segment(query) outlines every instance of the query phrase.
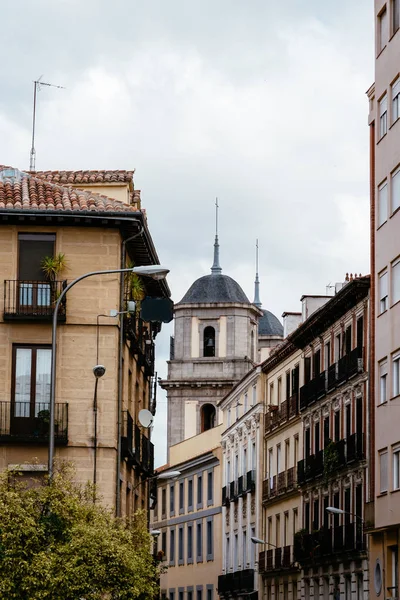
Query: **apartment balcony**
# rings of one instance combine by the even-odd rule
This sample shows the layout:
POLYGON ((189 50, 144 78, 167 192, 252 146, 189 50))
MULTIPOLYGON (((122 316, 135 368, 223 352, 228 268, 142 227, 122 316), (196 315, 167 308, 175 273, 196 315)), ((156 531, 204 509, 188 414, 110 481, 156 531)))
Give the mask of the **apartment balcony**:
POLYGON ((126 460, 129 466, 138 468, 143 473, 150 476, 154 471, 154 446, 148 438, 142 434, 138 426, 134 423, 129 411, 123 411, 123 427, 122 432, 121 459, 126 460))
POLYGON ((300 410, 302 411, 319 399, 323 398, 327 393, 357 374, 363 371, 363 349, 357 347, 339 359, 339 361, 328 367, 327 371, 324 371, 300 388, 300 410))
POLYGON ((274 405, 269 405, 269 412, 266 413, 265 418, 265 431, 268 432, 277 427, 285 423, 294 416, 298 414, 298 395, 299 394, 295 393, 287 399, 281 402, 280 406, 274 405))
POLYGON ((218 576, 218 594, 221 596, 238 596, 244 594, 248 594, 254 591, 254 569, 244 569, 244 570, 223 574, 218 576))
MULTIPOLYGON (((0 444, 47 444, 49 440, 50 403, 8 402, 1 401, 0 404, 0 444)), ((68 442, 68 403, 55 403, 55 443, 59 445, 66 445, 68 442)))
POLYGON ((237 489, 239 497, 240 496, 242 495, 244 491, 244 487, 243 483, 244 481, 244 477, 242 476, 241 475, 238 479, 238 484, 237 489))
POLYGON ((263 502, 266 502, 293 490, 296 488, 296 467, 291 468, 278 474, 278 476, 274 476, 267 478, 263 481, 263 502))
POLYGON ((331 476, 331 469, 335 471, 346 467, 356 461, 363 460, 365 456, 364 452, 364 434, 360 434, 354 433, 346 439, 342 439, 336 442, 331 442, 326 449, 322 450, 317 453, 299 461, 297 465, 297 482, 300 487, 308 482, 323 475, 331 476))
MULTIPOLYGON (((25 321, 44 322, 52 320, 55 304, 58 298, 67 285, 67 281, 55 281, 53 282, 41 281, 4 280, 4 312, 3 316, 5 321, 25 321)), ((64 297, 60 305, 58 312, 58 321, 63 322, 66 320, 66 297, 64 297)))
POLYGON ((297 392, 291 395, 288 401, 289 406, 288 417, 289 419, 298 414, 298 408, 299 410, 298 403, 298 393, 297 392))
POLYGON ((288 545, 288 546, 273 548, 259 553, 259 561, 258 566, 260 574, 267 574, 294 568, 295 559, 294 556, 293 546, 288 545))
POLYGON ((246 490, 244 491, 250 492, 254 492, 256 488, 256 470, 255 469, 248 471, 246 474, 246 490))
POLYGON ((362 529, 361 520, 359 524, 355 522, 329 528, 325 528, 313 533, 297 535, 295 538, 294 555, 296 560, 303 566, 310 564, 317 565, 321 563, 332 562, 334 556, 336 556, 336 560, 341 560, 345 556, 348 558, 359 558, 359 555, 366 551, 366 541, 362 529))

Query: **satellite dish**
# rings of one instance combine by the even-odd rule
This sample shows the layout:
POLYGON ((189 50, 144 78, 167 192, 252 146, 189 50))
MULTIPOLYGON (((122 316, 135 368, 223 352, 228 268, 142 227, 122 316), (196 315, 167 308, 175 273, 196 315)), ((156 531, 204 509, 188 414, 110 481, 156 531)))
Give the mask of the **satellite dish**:
POLYGON ((142 426, 142 427, 146 428, 150 427, 153 421, 153 417, 152 413, 148 410, 147 409, 143 409, 139 411, 138 418, 139 422, 142 426))

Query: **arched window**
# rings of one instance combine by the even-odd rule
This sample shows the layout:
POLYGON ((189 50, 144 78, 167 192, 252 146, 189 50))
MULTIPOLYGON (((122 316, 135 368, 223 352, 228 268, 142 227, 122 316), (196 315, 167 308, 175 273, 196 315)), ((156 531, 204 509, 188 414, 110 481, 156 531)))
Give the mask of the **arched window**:
POLYGON ((201 419, 201 432, 204 432, 215 427, 216 411, 215 406, 207 403, 202 406, 200 411, 201 419))
POLYGON ((204 330, 203 357, 215 357, 215 330, 212 326, 207 326, 204 330))

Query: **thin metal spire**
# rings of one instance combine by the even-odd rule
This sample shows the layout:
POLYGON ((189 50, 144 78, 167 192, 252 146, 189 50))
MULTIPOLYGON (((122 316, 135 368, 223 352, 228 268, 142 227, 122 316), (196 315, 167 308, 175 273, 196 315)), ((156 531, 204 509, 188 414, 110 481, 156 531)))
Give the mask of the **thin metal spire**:
POLYGON ((260 282, 259 283, 258 265, 259 267, 258 258, 258 252, 259 248, 258 243, 258 238, 256 241, 256 268, 255 285, 254 302, 253 302, 256 306, 260 308, 262 304, 260 300, 259 290, 259 286, 260 282))
POLYGON ((214 260, 213 264, 211 268, 211 273, 214 274, 221 274, 222 270, 222 269, 219 262, 219 254, 218 231, 218 210, 219 206, 218 203, 218 199, 217 197, 215 202, 216 212, 216 230, 214 246, 214 260))

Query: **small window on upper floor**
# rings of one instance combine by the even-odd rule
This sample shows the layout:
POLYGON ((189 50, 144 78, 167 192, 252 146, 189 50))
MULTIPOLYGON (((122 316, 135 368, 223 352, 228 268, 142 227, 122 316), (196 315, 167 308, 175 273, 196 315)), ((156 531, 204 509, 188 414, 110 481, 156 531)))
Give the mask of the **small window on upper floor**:
POLYGON ((215 427, 216 413, 215 405, 206 403, 201 408, 201 432, 204 432, 215 427))
POLYGON ((400 26, 400 0, 391 0, 391 4, 392 26, 392 36, 396 33, 400 26))
POLYGON ((378 279, 379 307, 378 314, 382 314, 384 312, 388 309, 388 273, 386 269, 385 271, 379 274, 378 279))
POLYGON ((379 139, 381 139, 387 132, 387 94, 385 94, 381 99, 379 102, 379 139))
MULTIPOLYGON (((400 167, 396 168, 391 175, 391 213, 395 212, 400 206, 400 167)), ((400 101, 400 87, 399 89, 399 103, 400 101)), ((400 103, 399 106, 400 109, 400 103)))
POLYGON ((387 221, 388 205, 388 191, 387 180, 385 180, 378 188, 378 228, 387 221))
POLYGON ((400 77, 398 77, 396 81, 392 84, 391 88, 392 102, 392 118, 391 122, 394 123, 400 116, 400 77))
POLYGON ((386 4, 378 15, 378 23, 377 32, 378 36, 377 43, 378 43, 377 52, 378 54, 383 50, 387 43, 389 35, 388 34, 388 22, 386 4))
POLYGON ((215 357, 215 331, 214 327, 208 326, 204 329, 203 357, 215 357))

